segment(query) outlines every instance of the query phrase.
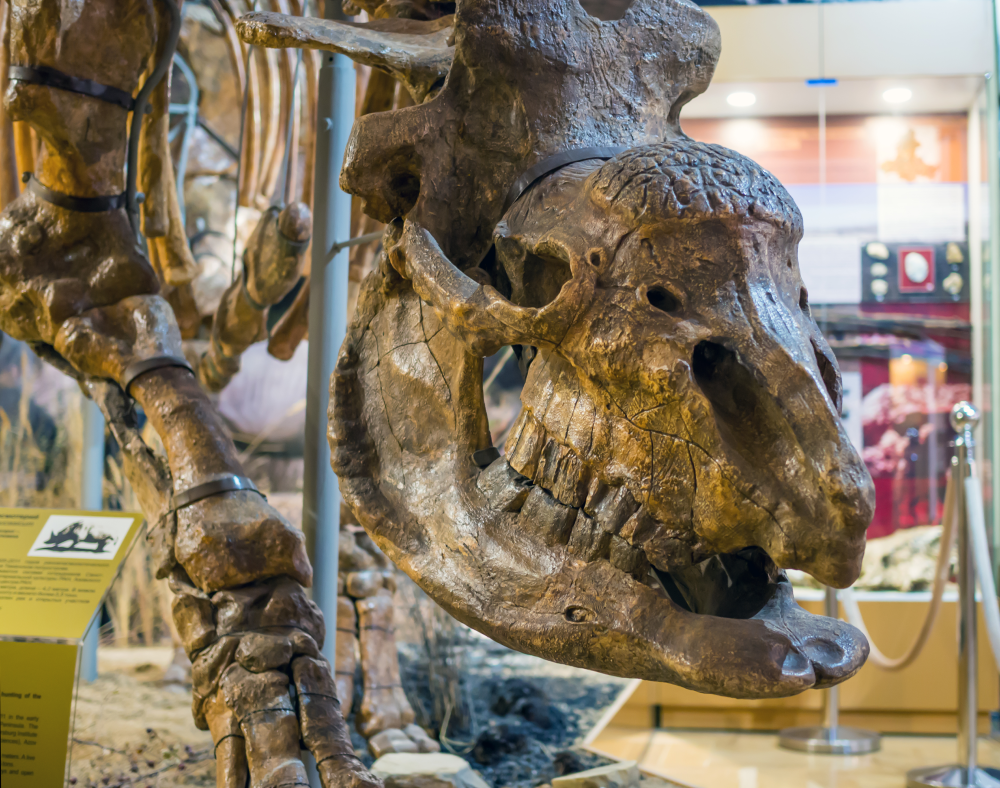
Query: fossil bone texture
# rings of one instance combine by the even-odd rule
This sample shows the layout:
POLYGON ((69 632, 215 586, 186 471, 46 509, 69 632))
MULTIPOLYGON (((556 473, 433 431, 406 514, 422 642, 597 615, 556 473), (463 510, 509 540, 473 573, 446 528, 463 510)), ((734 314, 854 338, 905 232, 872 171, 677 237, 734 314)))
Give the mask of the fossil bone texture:
MULTIPOLYGON (((123 207, 82 213, 79 199, 115 196, 124 190, 127 109, 85 92, 23 78, 10 80, 4 103, 12 119, 29 123, 42 141, 32 183, 50 191, 27 188, 0 213, 0 329, 32 344, 40 355, 73 376, 100 405, 123 452, 125 471, 148 517, 159 576, 170 580, 176 624, 193 663, 194 719, 214 735, 220 787, 267 786, 309 784, 299 753, 304 744, 315 756, 324 787, 378 785, 355 756, 339 709, 333 676, 319 650, 326 634, 322 615, 305 593, 312 576, 302 537, 257 492, 237 488, 185 501, 184 494, 213 481, 245 476, 226 430, 191 371, 181 366, 150 366, 152 358, 168 356, 183 364, 180 330, 157 275, 138 244, 123 207), (139 436, 130 397, 141 407, 164 444, 165 459, 151 451, 139 436)), ((59 72, 135 96, 142 73, 151 74, 169 27, 171 0, 103 0, 78 4, 51 0, 11 0, 8 46, 12 65, 59 72)), ((144 170, 139 182, 170 190, 168 149, 150 139, 144 166, 163 168, 158 180, 144 170)), ((246 288, 263 301, 283 272, 253 271, 246 288)), ((151 226, 157 216, 169 225, 173 212, 169 196, 157 197, 144 217, 151 226)), ((184 282, 182 263, 167 275, 160 260, 162 278, 184 282)), ((171 235, 161 222, 150 249, 171 235)), ((287 227, 270 228, 301 240, 287 227)))
POLYGON ((857 577, 873 505, 872 481, 840 424, 840 370, 812 317, 796 260, 803 220, 789 195, 769 173, 729 149, 694 142, 679 127, 680 108, 708 86, 720 49, 718 28, 704 12, 683 0, 635 0, 620 21, 602 22, 587 15, 575 0, 459 0, 448 47, 432 58, 436 33, 383 29, 371 34, 370 53, 356 26, 251 14, 237 25, 243 38, 262 45, 318 47, 347 53, 410 82, 421 104, 357 120, 340 180, 374 218, 389 224, 377 270, 366 280, 332 383, 330 440, 342 490, 361 523, 390 558, 458 619, 511 647, 569 664, 736 697, 777 697, 836 683, 856 673, 869 651, 863 635, 845 623, 807 614, 795 602, 782 568, 798 568, 833 586, 847 586, 857 577), (491 454, 482 391, 482 359, 505 345, 515 346, 526 374, 522 414, 506 440, 505 455, 491 454), (514 181, 556 153, 600 146, 619 150, 536 172, 532 183, 506 204, 514 181), (445 76, 424 93, 431 63, 445 76))

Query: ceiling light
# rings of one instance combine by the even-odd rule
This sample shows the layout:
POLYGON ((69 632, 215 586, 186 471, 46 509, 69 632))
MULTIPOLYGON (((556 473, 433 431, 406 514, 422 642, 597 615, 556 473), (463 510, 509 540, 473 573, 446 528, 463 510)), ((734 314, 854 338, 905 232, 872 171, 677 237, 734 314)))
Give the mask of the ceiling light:
POLYGON ((909 88, 902 87, 887 89, 883 94, 883 99, 889 103, 902 103, 910 100, 912 96, 912 92, 909 88))
POLYGON ((734 92, 727 97, 727 102, 730 106, 737 107, 749 107, 756 103, 756 96, 750 92, 740 91, 742 92, 734 92))

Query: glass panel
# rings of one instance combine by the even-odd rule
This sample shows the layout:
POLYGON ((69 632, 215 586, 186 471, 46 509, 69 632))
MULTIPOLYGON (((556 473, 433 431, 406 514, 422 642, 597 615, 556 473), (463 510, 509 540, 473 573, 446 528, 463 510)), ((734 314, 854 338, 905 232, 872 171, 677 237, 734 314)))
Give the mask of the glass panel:
MULTIPOLYGON (((952 434, 947 417, 955 402, 972 398, 968 176, 968 112, 852 114, 848 106, 853 98, 875 88, 873 83, 858 80, 814 87, 816 115, 681 119, 685 132, 696 139, 721 144, 751 157, 775 174, 795 199, 804 217, 805 234, 799 248, 799 263, 814 315, 839 358, 844 382, 844 421, 848 433, 862 454, 875 482, 877 505, 869 535, 872 539, 916 526, 940 524, 952 434), (826 115, 826 107, 836 108, 837 114, 826 115)), ((742 90, 774 93, 782 84, 740 85, 742 90)), ((802 92, 801 82, 789 87, 789 92, 802 92)))

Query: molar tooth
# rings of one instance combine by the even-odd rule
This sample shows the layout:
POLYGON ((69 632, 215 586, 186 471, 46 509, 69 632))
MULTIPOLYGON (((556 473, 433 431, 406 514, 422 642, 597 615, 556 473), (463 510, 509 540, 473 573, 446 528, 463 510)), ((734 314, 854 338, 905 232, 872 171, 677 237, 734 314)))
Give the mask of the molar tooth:
POLYGON ((648 512, 645 507, 640 507, 626 522, 618 533, 619 536, 627 541, 632 545, 641 547, 655 535, 659 528, 659 524, 648 512))
POLYGON ((512 444, 507 450, 507 460, 514 469, 529 479, 534 478, 545 435, 543 428, 531 415, 529 411, 523 409, 521 414, 518 418, 522 422, 519 426, 516 444, 512 444))
POLYGON ((629 491, 623 486, 611 490, 594 509, 594 517, 604 530, 616 535, 639 507, 629 491))
POLYGON ((612 536, 610 547, 610 561, 612 565, 641 581, 645 579, 649 572, 649 563, 643 550, 632 546, 619 536, 612 536))
POLYGON ((511 512, 517 512, 521 510, 531 488, 531 481, 514 470, 504 458, 499 458, 484 469, 479 475, 477 485, 486 498, 491 508, 498 511, 511 512))
POLYGON ((611 487, 601 480, 597 474, 591 477, 583 510, 592 517, 596 516, 597 507, 609 496, 615 492, 615 489, 611 487))
POLYGON ((608 558, 612 535, 603 530, 594 519, 586 515, 583 511, 579 511, 569 540, 568 549, 570 553, 588 562, 601 558, 608 558))
POLYGON ((530 490, 520 513, 518 521, 519 527, 539 533, 547 546, 567 543, 577 514, 576 510, 560 503, 542 487, 534 486, 530 490))
POLYGON ((566 505, 579 509, 583 504, 586 496, 587 478, 585 466, 572 450, 549 437, 543 449, 536 474, 536 483, 551 491, 558 500, 566 505))
POLYGON ((662 571, 674 571, 690 567, 694 562, 694 558, 691 543, 682 539, 665 535, 643 544, 643 549, 651 563, 662 571))

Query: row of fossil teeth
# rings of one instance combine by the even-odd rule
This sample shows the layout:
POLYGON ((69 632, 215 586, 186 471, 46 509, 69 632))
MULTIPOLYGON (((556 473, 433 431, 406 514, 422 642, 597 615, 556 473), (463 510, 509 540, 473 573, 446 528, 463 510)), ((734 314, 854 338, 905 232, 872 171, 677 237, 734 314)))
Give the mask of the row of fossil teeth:
POLYGON ((507 442, 507 456, 496 460, 481 472, 477 484, 491 507, 499 511, 519 512, 519 526, 538 534, 548 546, 565 545, 570 553, 584 561, 609 560, 612 565, 642 581, 649 575, 650 565, 643 550, 631 544, 637 530, 645 526, 652 527, 629 491, 623 487, 611 487, 592 475, 573 451, 547 434, 542 426, 523 410, 507 442))

